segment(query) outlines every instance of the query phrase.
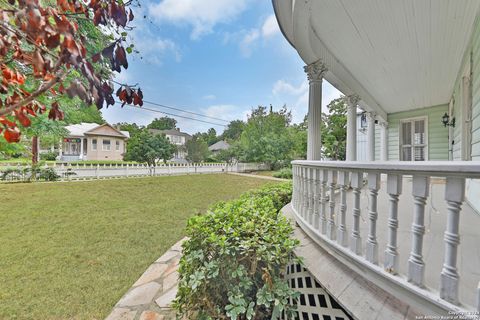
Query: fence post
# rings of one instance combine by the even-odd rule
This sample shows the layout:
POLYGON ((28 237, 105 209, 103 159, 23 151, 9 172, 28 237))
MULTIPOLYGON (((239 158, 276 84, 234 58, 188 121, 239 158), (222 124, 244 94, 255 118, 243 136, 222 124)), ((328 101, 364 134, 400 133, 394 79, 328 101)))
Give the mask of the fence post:
POLYGON ((96 170, 96 179, 99 179, 99 169, 100 165, 98 164, 97 163, 96 170))

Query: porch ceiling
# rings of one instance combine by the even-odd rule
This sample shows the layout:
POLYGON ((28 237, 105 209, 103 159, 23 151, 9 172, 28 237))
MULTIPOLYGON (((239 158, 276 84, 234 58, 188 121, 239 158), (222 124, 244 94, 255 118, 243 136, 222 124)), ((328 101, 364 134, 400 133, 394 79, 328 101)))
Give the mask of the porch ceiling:
POLYGON ((358 93, 361 97, 365 108, 375 110, 382 118, 388 113, 448 103, 468 44, 472 33, 475 20, 480 8, 480 1, 476 0, 323 0, 309 1, 305 0, 272 0, 283 33, 307 64, 320 59, 326 63, 329 70, 325 78, 345 94, 358 93))

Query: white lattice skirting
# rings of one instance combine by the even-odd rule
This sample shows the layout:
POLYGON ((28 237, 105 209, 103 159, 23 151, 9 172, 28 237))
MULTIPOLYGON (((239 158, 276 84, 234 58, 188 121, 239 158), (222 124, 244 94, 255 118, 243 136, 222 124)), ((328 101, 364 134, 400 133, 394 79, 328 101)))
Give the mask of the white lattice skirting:
POLYGON ((338 303, 333 297, 328 294, 316 280, 311 273, 299 264, 293 263, 287 267, 286 278, 291 288, 292 288, 300 292, 300 296, 297 301, 291 301, 291 303, 297 306, 298 314, 295 319, 287 319, 283 316, 281 320, 354 320, 338 303))

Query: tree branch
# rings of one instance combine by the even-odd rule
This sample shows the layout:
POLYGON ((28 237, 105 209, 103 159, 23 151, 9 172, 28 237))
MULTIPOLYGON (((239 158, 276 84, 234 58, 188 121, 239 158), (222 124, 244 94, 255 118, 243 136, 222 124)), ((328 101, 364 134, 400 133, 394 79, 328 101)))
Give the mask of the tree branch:
POLYGON ((6 109, 0 109, 0 116, 8 115, 10 113, 16 109, 29 103, 36 99, 36 98, 50 89, 55 85, 63 80, 68 73, 67 69, 63 71, 53 79, 51 80, 45 85, 41 87, 26 98, 15 104, 5 108, 6 109))

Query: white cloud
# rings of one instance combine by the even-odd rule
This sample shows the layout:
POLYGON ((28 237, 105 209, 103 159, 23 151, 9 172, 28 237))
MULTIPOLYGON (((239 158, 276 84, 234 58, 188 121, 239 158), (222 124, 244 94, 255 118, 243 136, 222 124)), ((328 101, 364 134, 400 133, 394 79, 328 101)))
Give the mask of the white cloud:
POLYGON ((212 94, 209 94, 202 97, 204 100, 215 100, 216 98, 216 96, 212 94))
POLYGON ((264 46, 268 39, 279 33, 280 29, 279 29, 277 21, 274 15, 272 14, 263 21, 262 25, 257 28, 253 28, 249 30, 243 29, 235 33, 226 33, 224 37, 224 43, 235 42, 233 43, 238 43, 242 54, 245 58, 251 56, 252 52, 259 42, 263 42, 264 46))
MULTIPOLYGON (((272 89, 272 93, 278 102, 285 104, 292 109, 292 114, 293 122, 297 123, 302 121, 308 110, 309 94, 309 87, 307 79, 297 85, 291 83, 281 79, 275 82, 272 89)), ((322 90, 322 112, 328 113, 327 105, 333 100, 341 96, 341 92, 339 91, 326 81, 323 81, 322 90)))
POLYGON ((252 29, 244 35, 239 45, 243 56, 245 57, 249 57, 252 53, 253 47, 252 47, 260 36, 260 32, 256 29, 252 29))
POLYGON ((271 14, 271 15, 267 17, 263 24, 262 29, 262 36, 266 38, 269 37, 273 36, 279 33, 280 33, 280 29, 278 25, 277 20, 274 14, 271 14))
POLYGON ((189 24, 193 29, 191 35, 191 39, 197 39, 206 34, 211 33, 216 25, 222 23, 227 23, 233 20, 246 9, 248 0, 164 0, 159 3, 151 5, 148 12, 160 22, 166 21, 178 24, 189 24))
MULTIPOLYGON (((176 62, 180 62, 182 57, 180 47, 172 40, 167 38, 163 38, 159 33, 154 30, 155 26, 146 19, 139 18, 134 20, 135 29, 128 34, 132 39, 132 41, 135 45, 135 49, 139 51, 142 58, 149 63, 158 65, 162 65, 165 59, 172 56, 176 62)), ((136 17, 141 17, 145 15, 145 8, 136 8, 134 13, 136 17)))
POLYGON ((300 95, 306 92, 308 93, 308 83, 306 80, 296 87, 290 83, 287 82, 283 80, 277 80, 274 85, 272 91, 273 94, 276 95, 284 93, 294 95, 300 95))

